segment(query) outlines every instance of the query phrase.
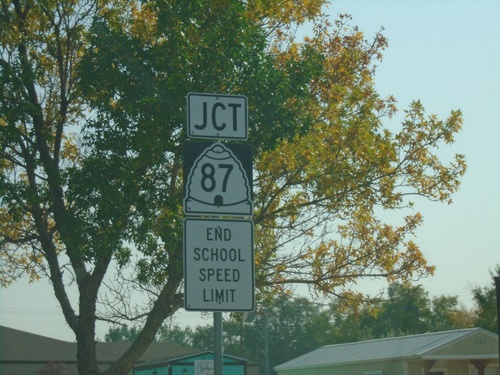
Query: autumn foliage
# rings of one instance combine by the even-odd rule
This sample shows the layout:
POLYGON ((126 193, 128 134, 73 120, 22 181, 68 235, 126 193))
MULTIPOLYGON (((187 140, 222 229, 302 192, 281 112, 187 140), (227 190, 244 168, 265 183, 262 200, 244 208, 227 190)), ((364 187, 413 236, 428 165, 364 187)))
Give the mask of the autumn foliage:
POLYGON ((462 124, 461 112, 453 110, 444 121, 426 113, 421 102, 411 103, 399 128, 388 128, 383 122, 397 112, 396 99, 379 97, 373 82, 376 69, 388 44, 381 32, 369 41, 347 16, 329 17, 323 1, 158 0, 145 2, 123 0, 43 1, 3 0, 0 15, 0 284, 6 288, 19 277, 49 278, 66 320, 77 339, 79 372, 98 374, 94 337, 96 320, 118 321, 143 318, 144 325, 130 351, 105 372, 111 374, 127 373, 148 345, 163 321, 182 306, 182 144, 185 140, 185 98, 188 92, 243 94, 249 98, 250 143, 254 150, 254 173, 257 285, 259 298, 267 298, 275 291, 291 292, 292 285, 305 284, 321 296, 336 296, 353 304, 362 299, 362 293, 350 288, 353 281, 365 277, 386 278, 389 282, 414 279, 432 272, 413 236, 423 217, 414 207, 416 196, 449 203, 466 168, 462 154, 445 165, 435 152, 453 141, 462 124), (149 298, 136 306, 131 304, 134 290, 149 298), (296 37, 305 21, 312 25, 306 38, 296 37), (397 223, 385 221, 384 212, 400 212, 397 223))

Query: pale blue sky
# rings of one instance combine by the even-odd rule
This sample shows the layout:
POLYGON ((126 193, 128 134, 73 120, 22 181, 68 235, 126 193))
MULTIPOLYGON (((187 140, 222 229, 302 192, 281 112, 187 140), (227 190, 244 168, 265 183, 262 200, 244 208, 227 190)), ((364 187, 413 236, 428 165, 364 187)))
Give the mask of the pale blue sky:
MULTIPOLYGON (((428 260, 437 267, 435 277, 421 282, 431 296, 455 295, 467 306, 472 304, 471 286, 486 286, 491 280, 489 273, 500 260, 500 148, 498 144, 500 140, 500 1, 496 0, 394 0, 390 1, 370 0, 335 0, 327 11, 333 16, 339 13, 350 13, 353 17, 352 25, 357 25, 369 38, 383 26, 390 45, 377 71, 376 80, 379 92, 384 95, 394 94, 401 110, 407 108, 412 100, 420 99, 429 113, 445 118, 452 109, 462 109, 464 117, 464 127, 452 147, 440 150, 444 159, 455 153, 465 153, 469 167, 459 192, 454 196, 452 205, 418 202, 417 208, 424 214, 424 226, 418 230, 416 240, 428 260)), ((58 306, 45 280, 34 286, 22 282, 8 290, 0 290, 0 324, 60 339, 73 340, 73 336, 60 315, 58 306)), ((200 325, 199 313, 182 313, 176 320, 181 324, 200 325)), ((103 338, 108 327, 99 324, 97 336, 103 338)))
MULTIPOLYGON (((435 114, 444 121, 452 110, 460 109, 463 113, 464 124, 453 145, 443 147, 437 152, 443 160, 451 160, 455 153, 465 154, 468 166, 459 192, 452 197, 454 203, 450 205, 418 200, 414 209, 424 214, 424 224, 418 231, 415 240, 430 263, 437 267, 434 277, 418 281, 432 296, 455 295, 467 307, 473 307, 471 288, 475 286, 485 286, 492 282, 489 272, 500 262, 500 246, 496 234, 500 229, 500 149, 497 145, 500 140, 500 87, 500 2, 491 0, 403 0, 334 0, 326 12, 333 16, 343 12, 352 15, 351 26, 357 25, 369 41, 380 29, 390 42, 376 71, 376 87, 382 96, 393 95, 398 102, 399 113, 394 119, 384 122, 392 128, 392 123, 400 123, 409 104, 414 100, 421 100, 428 114, 435 114)), ((369 281, 358 284, 360 290, 374 292, 384 289, 386 284, 369 281)))
POLYGON ((459 192, 454 196, 452 205, 417 202, 417 207, 424 216, 424 225, 417 233, 417 241, 429 261, 437 267, 435 277, 421 282, 431 295, 457 295, 462 302, 468 305, 472 302, 470 285, 484 286, 491 282, 489 270, 500 263, 500 247, 498 236, 500 229, 500 117, 500 2, 491 0, 460 1, 456 0, 386 1, 336 0, 330 7, 331 12, 344 12, 352 14, 354 23, 369 35, 384 27, 390 44, 376 74, 377 89, 384 95, 393 94, 398 101, 400 109, 405 109, 412 100, 420 99, 429 113, 434 113, 444 119, 452 109, 462 109, 465 125, 451 148, 443 148, 440 152, 444 159, 456 153, 466 154, 468 168, 459 192))

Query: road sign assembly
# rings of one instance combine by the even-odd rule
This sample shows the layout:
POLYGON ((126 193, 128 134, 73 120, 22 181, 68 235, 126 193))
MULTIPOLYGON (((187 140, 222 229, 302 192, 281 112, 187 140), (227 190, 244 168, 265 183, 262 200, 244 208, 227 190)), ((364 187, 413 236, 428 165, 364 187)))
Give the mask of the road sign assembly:
MULTIPOLYGON (((255 273, 253 241, 254 235, 253 221, 249 220, 253 212, 253 181, 252 150, 249 145, 237 143, 226 143, 203 141, 190 141, 183 144, 183 165, 184 189, 183 210, 188 217, 184 219, 183 232, 184 267, 184 308, 190 311, 214 311, 214 328, 217 321, 222 326, 222 312, 249 312, 255 310, 255 273)), ((189 138, 238 141, 248 139, 247 100, 246 96, 214 94, 189 93, 187 97, 187 132, 189 138)), ((222 336, 222 331, 220 327, 218 336, 222 336)))

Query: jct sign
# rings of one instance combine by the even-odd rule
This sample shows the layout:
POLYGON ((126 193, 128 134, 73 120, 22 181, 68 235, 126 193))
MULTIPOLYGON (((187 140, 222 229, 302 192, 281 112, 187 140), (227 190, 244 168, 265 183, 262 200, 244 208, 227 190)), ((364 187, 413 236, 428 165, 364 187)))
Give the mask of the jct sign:
POLYGON ((188 137, 193 138, 225 139, 232 140, 245 140, 248 136, 247 105, 247 99, 245 96, 213 94, 189 93, 187 97, 187 107, 188 111, 187 122, 188 137))
POLYGON ((255 306, 254 289, 253 221, 243 220, 205 219, 188 218, 184 222, 184 245, 185 309, 195 311, 253 311, 255 306))

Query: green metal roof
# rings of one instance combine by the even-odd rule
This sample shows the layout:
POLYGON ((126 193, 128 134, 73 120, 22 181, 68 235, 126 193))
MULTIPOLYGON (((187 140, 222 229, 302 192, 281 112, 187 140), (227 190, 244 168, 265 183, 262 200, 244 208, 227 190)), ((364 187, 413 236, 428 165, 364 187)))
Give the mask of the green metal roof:
POLYGON ((280 365, 275 368, 275 370, 297 369, 300 368, 326 366, 364 362, 398 359, 421 358, 431 354, 439 349, 476 334, 482 333, 498 339, 498 336, 490 332, 480 328, 474 328, 470 329, 466 329, 409 336, 388 338, 366 341, 324 346, 311 352, 280 365))

